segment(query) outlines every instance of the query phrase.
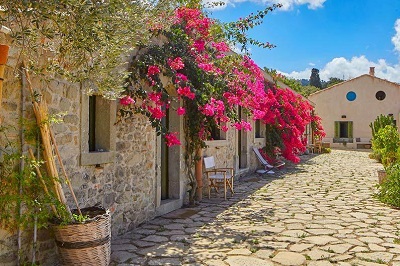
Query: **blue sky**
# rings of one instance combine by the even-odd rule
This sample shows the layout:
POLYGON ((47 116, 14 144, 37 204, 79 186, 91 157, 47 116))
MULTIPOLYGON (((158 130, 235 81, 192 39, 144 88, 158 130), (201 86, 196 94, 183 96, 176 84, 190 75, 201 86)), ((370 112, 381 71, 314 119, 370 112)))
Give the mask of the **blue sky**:
MULTIPOLYGON (((277 10, 267 15, 263 24, 250 32, 250 36, 275 44, 277 47, 271 50, 251 47, 252 57, 260 67, 272 68, 294 78, 309 78, 312 67, 319 68, 321 79, 328 80, 329 76, 347 79, 368 73, 370 66, 375 66, 376 76, 396 82, 400 82, 400 0, 221 0, 227 4, 221 8, 211 10, 210 16, 225 22, 234 21, 249 14, 277 2, 283 4, 283 8, 277 10)), ((213 0, 203 0, 209 3, 213 0)))

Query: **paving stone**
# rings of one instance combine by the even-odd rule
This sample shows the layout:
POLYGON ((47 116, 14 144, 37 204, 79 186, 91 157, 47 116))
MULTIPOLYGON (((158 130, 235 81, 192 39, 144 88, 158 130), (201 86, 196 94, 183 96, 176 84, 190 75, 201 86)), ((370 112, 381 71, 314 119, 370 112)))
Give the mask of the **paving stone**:
POLYGON ((314 249, 310 251, 306 254, 312 259, 310 260, 320 260, 329 258, 334 256, 335 254, 333 253, 324 251, 320 249, 314 249))
POLYGON ((323 249, 329 251, 333 251, 333 252, 338 254, 342 254, 348 251, 352 246, 353 245, 347 244, 334 244, 336 245, 332 245, 324 246, 323 249))
POLYGON ((339 241, 337 240, 339 239, 329 236, 309 236, 311 237, 306 237, 305 240, 311 243, 318 245, 325 245, 331 242, 339 241))
POLYGON ((295 244, 289 247, 290 251, 297 252, 301 252, 308 249, 312 248, 315 245, 313 244, 295 244))
POLYGON ((163 236, 153 235, 149 236, 148 236, 141 240, 144 240, 142 241, 153 242, 159 243, 163 242, 167 242, 168 240, 168 238, 163 236))
POLYGON ((359 240, 366 243, 371 244, 371 243, 374 244, 379 244, 383 242, 384 242, 381 238, 375 237, 360 237, 359 240))
POLYGON ((327 229, 306 229, 306 230, 309 234, 316 235, 331 235, 336 233, 336 231, 335 230, 327 229))
POLYGON ((330 258, 330 261, 337 262, 346 261, 352 259, 353 257, 354 256, 350 255, 344 254, 346 255, 338 255, 330 258))
POLYGON ((179 259, 169 258, 159 258, 155 259, 150 259, 147 264, 147 265, 152 266, 180 266, 181 264, 180 260, 179 259))
POLYGON ((226 266, 227 264, 222 260, 208 260, 210 261, 206 261, 205 264, 205 265, 210 266, 226 266))
POLYGON ((137 247, 135 245, 131 244, 120 244, 118 245, 112 245, 111 248, 113 251, 133 251, 137 250, 137 247))
POLYGON ((246 249, 235 249, 227 253, 227 255, 250 255, 253 253, 250 250, 246 249))
POLYGON ((302 265, 306 260, 306 259, 303 255, 293 252, 279 252, 277 255, 272 258, 272 261, 279 263, 283 265, 291 265, 289 266, 302 265))
POLYGON ((308 263, 307 266, 329 266, 334 265, 328 261, 312 261, 308 263))
POLYGON ((368 244, 368 248, 372 251, 386 251, 386 248, 378 245, 376 244, 368 244))
POLYGON ((141 240, 137 240, 133 241, 134 245, 138 247, 143 248, 154 246, 155 244, 154 242, 150 242, 141 240))
POLYGON ((262 259, 270 259, 272 255, 274 252, 273 250, 269 250, 261 249, 263 250, 258 250, 258 251, 254 253, 254 257, 255 256, 262 259))
POLYGON ((184 226, 183 224, 173 223, 174 224, 170 224, 164 225, 164 228, 170 230, 184 230, 184 226))
POLYGON ((143 263, 145 260, 145 258, 141 257, 134 253, 125 251, 114 251, 111 256, 111 260, 116 262, 118 263, 122 263, 131 262, 135 261, 135 263, 143 263))
POLYGON ((394 256, 395 255, 385 252, 372 252, 370 253, 356 253, 356 255, 357 257, 362 259, 369 260, 377 262, 377 261, 381 261, 384 263, 389 263, 390 261, 394 256))
POLYGON ((183 254, 186 249, 183 243, 176 242, 174 243, 168 243, 152 247, 139 250, 136 252, 139 254, 151 257, 179 257, 183 254))
POLYGON ((298 237, 304 237, 309 235, 306 231, 302 230, 287 230, 282 232, 281 231, 281 235, 285 236, 298 237))
POLYGON ((275 265, 273 263, 269 261, 247 256, 230 256, 225 262, 230 266, 271 266, 275 265))

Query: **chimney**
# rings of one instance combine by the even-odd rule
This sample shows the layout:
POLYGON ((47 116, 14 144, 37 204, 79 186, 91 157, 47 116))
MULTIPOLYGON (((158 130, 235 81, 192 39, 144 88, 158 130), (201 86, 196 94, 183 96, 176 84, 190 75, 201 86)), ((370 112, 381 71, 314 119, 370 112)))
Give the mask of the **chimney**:
POLYGON ((374 76, 375 76, 375 67, 370 67, 369 74, 369 75, 374 76))

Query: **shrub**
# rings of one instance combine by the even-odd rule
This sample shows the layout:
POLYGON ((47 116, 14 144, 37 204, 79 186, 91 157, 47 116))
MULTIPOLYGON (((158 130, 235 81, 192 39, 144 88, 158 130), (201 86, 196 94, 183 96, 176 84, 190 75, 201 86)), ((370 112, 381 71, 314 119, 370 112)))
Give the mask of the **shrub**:
POLYGON ((331 148, 322 147, 322 153, 331 153, 331 148))
POLYGON ((386 169, 387 175, 386 179, 383 183, 379 185, 379 191, 376 195, 378 199, 382 202, 395 207, 400 207, 400 164, 397 163, 391 166, 390 166, 386 169))
POLYGON ((397 157, 397 151, 399 147, 400 137, 396 127, 392 125, 387 125, 384 127, 379 129, 372 141, 372 146, 374 153, 375 159, 381 159, 382 164, 386 167, 392 164, 396 161, 397 157))

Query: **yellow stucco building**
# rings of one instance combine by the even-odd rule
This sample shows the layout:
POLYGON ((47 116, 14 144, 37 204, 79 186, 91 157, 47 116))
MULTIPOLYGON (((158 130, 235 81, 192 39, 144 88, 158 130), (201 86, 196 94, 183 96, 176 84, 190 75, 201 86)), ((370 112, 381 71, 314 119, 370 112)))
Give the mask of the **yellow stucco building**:
POLYGON ((396 121, 400 121, 400 85, 377 77, 375 75, 374 67, 370 67, 369 74, 365 74, 355 78, 338 84, 310 95, 308 99, 315 103, 315 108, 317 113, 322 119, 322 124, 326 132, 326 136, 322 142, 330 143, 330 147, 337 148, 348 148, 352 149, 369 148, 372 134, 369 125, 379 114, 392 115, 396 121))

